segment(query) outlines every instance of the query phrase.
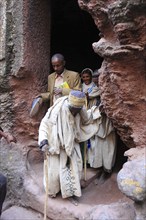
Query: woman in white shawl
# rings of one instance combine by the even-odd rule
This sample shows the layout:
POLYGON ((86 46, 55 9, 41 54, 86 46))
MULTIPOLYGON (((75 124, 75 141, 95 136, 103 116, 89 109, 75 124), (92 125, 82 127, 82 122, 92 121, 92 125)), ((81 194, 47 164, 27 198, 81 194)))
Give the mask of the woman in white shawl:
POLYGON ((82 86, 82 91, 86 94, 87 100, 87 109, 89 109, 93 106, 98 106, 100 103, 100 91, 98 86, 97 88, 97 86, 92 80, 93 71, 89 68, 84 68, 86 69, 82 70, 81 74, 82 86))

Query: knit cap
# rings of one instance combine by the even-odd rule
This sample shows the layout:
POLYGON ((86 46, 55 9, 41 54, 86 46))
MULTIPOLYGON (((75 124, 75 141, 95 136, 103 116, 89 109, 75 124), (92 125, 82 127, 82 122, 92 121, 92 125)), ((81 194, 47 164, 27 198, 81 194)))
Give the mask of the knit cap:
POLYGON ((86 98, 85 93, 77 90, 71 90, 70 94, 69 95, 69 99, 68 97, 69 104, 71 107, 78 108, 82 108, 85 103, 86 98))

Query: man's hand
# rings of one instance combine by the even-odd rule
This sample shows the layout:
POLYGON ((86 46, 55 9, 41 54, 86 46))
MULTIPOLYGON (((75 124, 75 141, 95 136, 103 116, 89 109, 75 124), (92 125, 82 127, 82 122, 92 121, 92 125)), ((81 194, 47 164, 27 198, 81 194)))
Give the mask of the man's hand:
POLYGON ((63 94, 62 93, 62 88, 56 88, 55 86, 54 90, 53 90, 55 95, 63 94))
POLYGON ((6 139, 8 143, 14 142, 15 144, 17 142, 16 138, 12 135, 8 133, 6 133, 6 139))
POLYGON ((99 109, 100 113, 104 113, 104 107, 101 103, 99 106, 99 109))

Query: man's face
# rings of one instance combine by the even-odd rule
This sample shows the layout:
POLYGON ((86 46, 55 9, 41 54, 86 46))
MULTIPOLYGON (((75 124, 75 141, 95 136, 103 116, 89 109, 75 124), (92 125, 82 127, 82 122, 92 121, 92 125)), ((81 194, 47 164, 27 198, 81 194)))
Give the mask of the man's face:
POLYGON ((58 75, 62 74, 63 70, 64 72, 65 61, 60 60, 58 59, 54 59, 56 60, 52 60, 52 66, 54 70, 58 75))
POLYGON ((69 109, 71 113, 74 117, 81 111, 81 108, 76 108, 69 106, 69 109))

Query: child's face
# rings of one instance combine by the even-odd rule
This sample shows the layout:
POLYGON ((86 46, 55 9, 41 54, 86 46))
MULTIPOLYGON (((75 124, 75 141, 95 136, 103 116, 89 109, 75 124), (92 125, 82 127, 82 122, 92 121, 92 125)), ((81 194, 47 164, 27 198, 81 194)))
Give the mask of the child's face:
POLYGON ((89 75, 91 74, 85 73, 82 74, 82 79, 85 84, 88 85, 92 82, 92 77, 89 75))

